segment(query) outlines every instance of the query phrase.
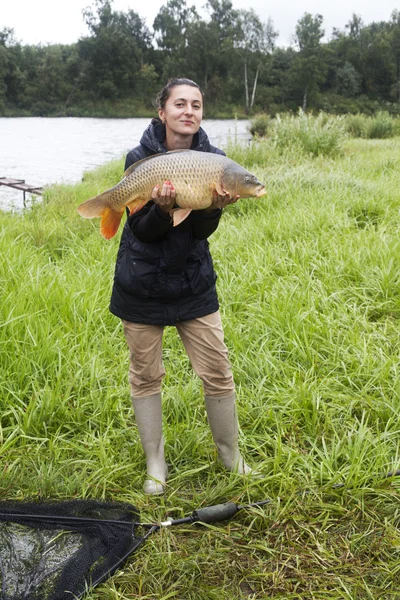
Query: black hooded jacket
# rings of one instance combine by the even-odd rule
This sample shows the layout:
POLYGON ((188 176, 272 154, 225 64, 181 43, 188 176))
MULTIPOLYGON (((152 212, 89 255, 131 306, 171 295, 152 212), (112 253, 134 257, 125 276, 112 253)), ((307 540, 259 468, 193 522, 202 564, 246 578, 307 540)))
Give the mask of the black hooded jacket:
MULTIPOLYGON (((154 202, 150 201, 138 212, 128 217, 122 235, 116 263, 110 310, 115 315, 126 320, 139 323, 161 325, 173 325, 180 321, 197 318, 218 310, 218 301, 215 284, 216 278, 208 245, 207 238, 217 229, 222 211, 219 209, 209 212, 202 210, 192 212, 180 225, 173 227, 170 216, 161 210, 154 202)), ((163 143, 165 139, 165 128, 158 119, 153 119, 145 131, 138 146, 129 152, 126 157, 125 170, 137 161, 149 156, 167 151, 163 143)), ((211 145, 205 132, 201 127, 193 139, 192 150, 225 154, 220 150, 211 145)))

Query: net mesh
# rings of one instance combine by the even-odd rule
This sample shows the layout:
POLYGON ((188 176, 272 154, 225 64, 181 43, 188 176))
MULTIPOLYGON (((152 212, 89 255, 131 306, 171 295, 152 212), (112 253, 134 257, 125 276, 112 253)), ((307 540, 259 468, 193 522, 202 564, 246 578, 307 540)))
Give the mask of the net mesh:
POLYGON ((89 500, 76 500, 64 502, 0 502, 0 587, 2 600, 73 600, 82 596, 89 587, 96 585, 114 572, 122 563, 142 542, 143 538, 135 535, 135 524, 139 519, 138 510, 130 504, 101 502, 89 500))

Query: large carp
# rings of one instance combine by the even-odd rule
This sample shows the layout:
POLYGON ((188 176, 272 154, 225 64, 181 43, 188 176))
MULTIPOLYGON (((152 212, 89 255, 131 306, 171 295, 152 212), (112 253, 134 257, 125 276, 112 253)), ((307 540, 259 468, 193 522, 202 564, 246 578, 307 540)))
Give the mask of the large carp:
POLYGON ((175 226, 182 222, 192 211, 209 208, 215 194, 245 197, 259 197, 266 193, 264 185, 253 175, 234 161, 222 155, 190 150, 176 150, 159 154, 140 160, 127 169, 122 180, 112 188, 95 197, 84 202, 77 209, 81 216, 87 218, 101 217, 100 233, 104 238, 109 239, 115 235, 126 207, 128 208, 131 214, 141 209, 151 198, 153 189, 157 184, 161 187, 165 180, 171 181, 176 191, 175 202, 178 208, 173 208, 170 212, 175 226))

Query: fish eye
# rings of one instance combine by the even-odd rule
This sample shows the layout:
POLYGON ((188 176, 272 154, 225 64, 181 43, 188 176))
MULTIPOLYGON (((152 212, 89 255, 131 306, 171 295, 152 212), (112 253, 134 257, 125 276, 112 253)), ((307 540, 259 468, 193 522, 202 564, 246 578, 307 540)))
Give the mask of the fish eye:
POLYGON ((250 177, 248 176, 245 177, 245 182, 249 182, 250 181, 250 177))

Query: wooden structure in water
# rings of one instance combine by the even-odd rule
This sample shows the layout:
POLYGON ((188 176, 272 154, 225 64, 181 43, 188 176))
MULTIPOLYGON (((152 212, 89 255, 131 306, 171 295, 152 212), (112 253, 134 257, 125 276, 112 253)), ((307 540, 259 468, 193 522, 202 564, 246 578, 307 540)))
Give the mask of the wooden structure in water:
POLYGON ((3 177, 0 177, 0 184, 14 189, 23 190, 23 203, 26 208, 26 192, 38 195, 43 195, 43 188, 39 186, 30 185, 25 183, 25 180, 16 179, 3 177))

